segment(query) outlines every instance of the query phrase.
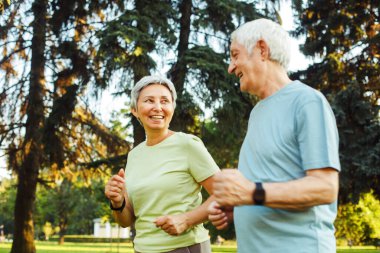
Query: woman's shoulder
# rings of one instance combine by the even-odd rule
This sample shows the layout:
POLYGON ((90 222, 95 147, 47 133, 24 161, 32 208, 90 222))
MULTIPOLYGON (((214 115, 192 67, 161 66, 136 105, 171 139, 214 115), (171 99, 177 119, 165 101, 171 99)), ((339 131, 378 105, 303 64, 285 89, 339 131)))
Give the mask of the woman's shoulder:
POLYGON ((192 141, 198 142, 202 142, 202 140, 198 137, 192 134, 180 132, 177 132, 176 134, 178 139, 184 142, 185 143, 194 142, 192 141))
POLYGON ((146 141, 144 141, 138 144, 138 145, 134 147, 130 150, 128 156, 129 154, 129 156, 139 152, 146 146, 146 141))

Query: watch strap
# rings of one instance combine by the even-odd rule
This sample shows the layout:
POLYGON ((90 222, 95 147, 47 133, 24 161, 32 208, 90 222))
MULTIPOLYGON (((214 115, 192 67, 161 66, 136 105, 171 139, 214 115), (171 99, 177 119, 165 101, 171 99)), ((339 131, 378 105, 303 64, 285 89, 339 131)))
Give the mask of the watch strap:
POLYGON ((122 212, 125 207, 126 203, 125 197, 122 204, 120 207, 116 208, 112 206, 112 202, 110 200, 110 208, 111 210, 116 211, 122 212))

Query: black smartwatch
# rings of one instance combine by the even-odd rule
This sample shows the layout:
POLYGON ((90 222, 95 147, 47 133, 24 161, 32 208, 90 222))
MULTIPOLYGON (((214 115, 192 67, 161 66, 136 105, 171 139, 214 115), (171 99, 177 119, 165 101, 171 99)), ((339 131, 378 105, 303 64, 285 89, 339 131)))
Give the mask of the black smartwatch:
POLYGON ((256 182, 256 188, 254 192, 253 193, 253 199, 254 205, 264 205, 265 201, 265 191, 263 187, 261 182, 256 182))
POLYGON ((116 208, 112 206, 112 202, 110 200, 110 209, 114 211, 117 211, 122 212, 125 207, 126 203, 125 197, 122 204, 119 208, 116 208))

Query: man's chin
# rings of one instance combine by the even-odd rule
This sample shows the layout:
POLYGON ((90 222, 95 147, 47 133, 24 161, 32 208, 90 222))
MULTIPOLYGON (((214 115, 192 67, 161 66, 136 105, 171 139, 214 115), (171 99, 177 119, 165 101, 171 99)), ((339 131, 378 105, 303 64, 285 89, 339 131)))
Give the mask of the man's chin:
POLYGON ((243 92, 247 92, 247 89, 246 84, 240 81, 240 90, 243 92))

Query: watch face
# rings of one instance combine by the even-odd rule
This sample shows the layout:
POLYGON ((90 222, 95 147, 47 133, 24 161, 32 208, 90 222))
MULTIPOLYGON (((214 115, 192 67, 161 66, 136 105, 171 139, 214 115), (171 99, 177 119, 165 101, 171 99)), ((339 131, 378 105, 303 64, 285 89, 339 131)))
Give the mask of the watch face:
POLYGON ((265 191, 262 186, 262 183, 256 183, 256 188, 253 195, 254 204, 257 205, 263 205, 265 201, 265 191))
POLYGON ((255 193, 255 201, 264 201, 265 195, 264 196, 264 191, 262 190, 257 190, 255 193))

